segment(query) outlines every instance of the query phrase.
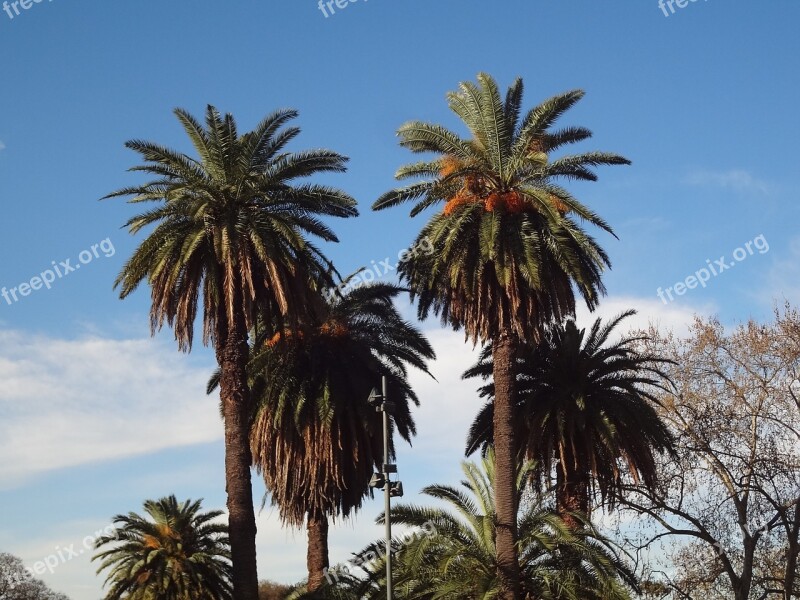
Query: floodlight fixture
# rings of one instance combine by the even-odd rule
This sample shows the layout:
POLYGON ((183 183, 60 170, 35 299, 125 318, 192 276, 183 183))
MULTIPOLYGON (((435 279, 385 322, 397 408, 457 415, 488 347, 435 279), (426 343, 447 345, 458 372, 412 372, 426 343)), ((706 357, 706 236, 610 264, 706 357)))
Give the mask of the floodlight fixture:
POLYGON ((395 497, 402 497, 404 494, 402 482, 398 481, 393 482, 389 482, 389 492, 390 496, 395 497))
POLYGON ((382 489, 386 486, 386 478, 384 474, 378 473, 373 473, 373 474, 369 482, 369 487, 373 488, 382 489))

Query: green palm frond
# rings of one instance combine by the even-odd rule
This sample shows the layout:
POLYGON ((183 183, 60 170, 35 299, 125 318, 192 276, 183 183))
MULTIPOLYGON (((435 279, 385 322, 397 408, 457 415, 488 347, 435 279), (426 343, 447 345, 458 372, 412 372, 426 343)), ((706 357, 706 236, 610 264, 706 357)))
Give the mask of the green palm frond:
POLYGON ((127 515, 118 515, 114 518, 115 532, 98 538, 95 543, 96 553, 91 560, 101 561, 97 573, 107 571, 105 585, 108 589, 104 600, 230 600, 232 596, 231 578, 232 568, 227 526, 216 521, 223 513, 219 511, 201 512, 201 501, 186 500, 180 504, 174 495, 157 501, 149 500, 143 504, 148 518, 132 512, 127 515))
POLYGON ((195 148, 196 158, 152 142, 132 139, 125 145, 139 154, 145 163, 130 170, 156 176, 152 181, 114 191, 105 198, 128 196, 131 203, 154 202, 159 206, 130 218, 125 225, 132 234, 154 227, 121 270, 115 284, 123 298, 133 293, 143 281, 151 287, 151 326, 154 332, 166 323, 173 327, 180 347, 188 351, 193 342, 195 317, 202 306, 204 343, 215 342, 229 323, 219 323, 220 314, 242 313, 246 328, 252 327, 258 313, 265 312, 279 319, 308 309, 314 281, 328 281, 329 261, 305 238, 310 235, 326 241, 336 241, 336 236, 320 218, 356 216, 355 200, 337 189, 301 182, 319 173, 345 171, 346 158, 330 150, 287 152, 284 147, 299 134, 299 128, 286 126, 297 114, 294 110, 279 110, 268 116, 252 131, 240 136, 234 118, 209 105, 204 125, 182 108, 174 113, 195 148))
POLYGON ((464 82, 446 97, 450 107, 470 133, 468 139, 438 124, 411 121, 399 129, 400 144, 415 153, 433 153, 436 158, 399 168, 397 179, 417 178, 416 182, 383 194, 372 206, 376 211, 411 201, 412 217, 444 203, 444 211, 431 215, 416 241, 429 240, 435 251, 403 263, 398 271, 402 281, 408 285, 423 320, 432 312, 445 324, 464 331, 469 340, 485 342, 506 331, 522 340, 535 341, 543 324, 575 314, 575 292, 593 309, 605 291, 600 278, 611 262, 594 238, 583 232, 579 220, 614 234, 610 226, 560 185, 563 180, 595 181, 597 166, 626 164, 630 161, 613 153, 594 152, 558 157, 549 155, 563 147, 589 138, 592 132, 580 126, 552 130, 555 122, 584 96, 578 89, 549 99, 521 116, 523 84, 518 78, 502 98, 496 82, 488 74, 480 73, 476 82, 464 82))

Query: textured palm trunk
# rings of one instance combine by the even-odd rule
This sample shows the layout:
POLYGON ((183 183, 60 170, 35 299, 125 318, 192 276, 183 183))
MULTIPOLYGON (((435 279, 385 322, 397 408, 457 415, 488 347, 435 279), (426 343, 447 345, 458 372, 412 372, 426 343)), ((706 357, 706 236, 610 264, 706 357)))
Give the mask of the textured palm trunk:
POLYGON ((589 487, 590 483, 587 475, 579 464, 576 464, 571 453, 567 451, 565 465, 558 464, 557 476, 556 507, 560 517, 571 530, 575 531, 583 527, 582 522, 572 514, 579 513, 588 517, 590 513, 589 498, 589 487))
POLYGON ((517 550, 516 453, 513 420, 513 400, 515 379, 514 372, 514 362, 516 347, 514 338, 508 334, 502 334, 493 343, 493 375, 495 391, 493 425, 494 429, 495 475, 496 541, 497 571, 499 583, 498 600, 518 600, 520 596, 520 575, 517 550))
MULTIPOLYGON (((250 411, 250 396, 246 368, 248 355, 247 330, 242 313, 234 314, 234 322, 228 327, 225 308, 219 311, 217 335, 217 357, 221 372, 220 381, 220 392, 225 432, 225 464, 227 503, 229 514, 229 534, 233 567, 233 600, 258 600, 258 585, 255 542, 256 530, 251 479, 251 455, 249 445, 250 411)), ((241 302, 234 302, 235 307, 241 306, 241 302)))
MULTIPOLYGON (((576 512, 588 519, 590 510, 589 499, 589 480, 581 465, 575 462, 571 452, 567 450, 565 463, 566 469, 560 463, 557 468, 556 509, 557 513, 570 531, 576 532, 584 528, 585 524, 575 514, 576 512)), ((571 546, 561 546, 562 566, 565 573, 572 573, 574 577, 581 569, 581 559, 571 546)))
POLYGON ((308 590, 311 593, 318 591, 323 585, 326 571, 329 566, 328 543, 328 518, 323 514, 315 514, 309 513, 307 520, 308 545, 307 550, 308 590))

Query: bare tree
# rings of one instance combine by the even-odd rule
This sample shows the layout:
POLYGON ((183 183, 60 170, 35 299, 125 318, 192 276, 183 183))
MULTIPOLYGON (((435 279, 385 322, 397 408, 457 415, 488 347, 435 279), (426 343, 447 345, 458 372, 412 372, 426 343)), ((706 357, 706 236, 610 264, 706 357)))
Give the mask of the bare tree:
POLYGON ((15 556, 5 553, 0 553, 0 600, 70 600, 63 594, 57 593, 51 590, 40 580, 33 578, 25 568, 22 561, 15 556))
POLYGON ((653 491, 629 484, 624 502, 628 508, 648 517, 636 535, 626 530, 625 539, 652 570, 656 548, 666 548, 672 565, 664 565, 660 579, 671 591, 662 597, 691 600, 753 600, 800 597, 798 562, 800 522, 800 314, 788 304, 775 312, 774 322, 764 325, 751 321, 727 332, 716 319, 696 319, 686 340, 651 329, 647 349, 677 363, 668 372, 675 386, 673 393, 659 393, 660 413, 676 436, 679 459, 661 461, 661 487, 653 491))

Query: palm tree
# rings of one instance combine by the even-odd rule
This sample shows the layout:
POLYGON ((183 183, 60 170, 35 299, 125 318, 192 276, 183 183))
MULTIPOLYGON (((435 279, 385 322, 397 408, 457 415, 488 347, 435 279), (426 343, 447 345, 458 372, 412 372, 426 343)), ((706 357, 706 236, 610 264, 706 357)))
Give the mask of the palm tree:
MULTIPOLYGON (((426 361, 435 357, 432 347, 416 328, 402 319, 392 302, 403 290, 395 285, 375 284, 353 289, 347 293, 328 293, 318 320, 302 324, 299 329, 286 328, 270 335, 270 330, 256 336, 251 366, 253 396, 257 403, 251 436, 251 449, 254 462, 284 523, 298 527, 306 524, 308 536, 308 592, 316 592, 323 583, 328 562, 328 517, 347 517, 360 508, 374 470, 383 462, 382 417, 367 401, 371 389, 380 383, 381 375, 387 375, 389 396, 394 403, 393 422, 401 437, 408 441, 416 432, 409 405, 419 402, 408 382, 407 365, 428 373, 426 361)), ((339 289, 347 287, 347 280, 339 289)))
MULTIPOLYGON (((444 485, 433 485, 425 488, 422 493, 445 504, 448 508, 408 505, 399 505, 392 510, 392 521, 411 527, 414 533, 407 542, 400 536, 394 541, 398 548, 395 560, 398 597, 410 600, 433 600, 492 599, 498 594, 497 555, 494 537, 496 519, 493 488, 495 477, 493 456, 489 453, 480 464, 465 462, 461 465, 465 476, 461 489, 444 485)), ((520 508, 518 519, 518 549, 522 579, 522 597, 540 600, 572 599, 591 600, 624 600, 630 598, 628 587, 636 587, 634 576, 608 547, 604 540, 593 528, 573 533, 554 512, 537 498, 521 502, 533 464, 523 463, 516 476, 516 499, 520 508), (576 563, 562 560, 565 548, 580 559, 576 563)), ((368 569, 369 577, 362 590, 362 597, 381 599, 385 594, 385 580, 380 542, 375 542, 361 553, 361 557, 380 556, 379 560, 370 561, 368 569)))
MULTIPOLYGON (((608 342, 620 322, 636 313, 632 310, 623 313, 604 325, 599 317, 589 331, 579 329, 573 319, 549 327, 539 344, 524 347, 517 360, 517 393, 514 411, 521 454, 538 462, 537 478, 549 477, 555 464, 557 510, 573 530, 583 525, 574 513, 590 515, 592 498, 599 495, 600 503, 613 508, 627 472, 635 481, 652 489, 657 485, 658 474, 654 457, 656 452, 674 452, 671 434, 658 416, 651 402, 657 402, 652 390, 665 388, 669 381, 660 367, 671 361, 640 351, 637 346, 645 337, 633 335, 622 336, 618 341, 608 342)), ((480 447, 488 448, 492 440, 494 389, 491 383, 481 388, 481 395, 490 398, 473 423, 467 443, 468 456, 480 447)), ((485 349, 478 364, 465 373, 465 377, 491 378, 493 370, 491 354, 485 349)))
POLYGON ((151 225, 156 225, 126 263, 116 281, 124 299, 146 279, 151 288, 151 334, 160 329, 165 321, 173 328, 180 350, 191 350, 198 303, 202 302, 204 344, 212 343, 221 372, 220 391, 225 430, 225 467, 235 592, 237 600, 257 600, 256 531, 250 474, 249 421, 252 411, 246 369, 248 354, 248 332, 258 313, 272 320, 298 320, 314 310, 311 281, 326 278, 330 266, 320 251, 305 238, 310 234, 326 241, 337 241, 332 231, 318 219, 322 216, 349 217, 357 214, 354 200, 339 190, 295 181, 324 171, 344 172, 346 158, 328 149, 291 153, 284 148, 299 132, 298 127, 284 127, 297 113, 291 110, 280 110, 266 117, 253 131, 239 136, 233 116, 222 117, 214 107, 208 106, 205 128, 183 109, 174 111, 199 155, 199 160, 151 142, 131 140, 125 146, 141 154, 145 164, 131 169, 156 177, 150 182, 116 191, 107 197, 132 196, 129 202, 158 202, 158 206, 131 218, 125 225, 133 235, 151 225))
POLYGON ((432 312, 455 329, 464 328, 467 339, 491 344, 495 367, 496 407, 494 413, 498 566, 502 599, 519 597, 519 571, 516 554, 514 487, 516 445, 513 434, 512 400, 514 389, 512 370, 516 349, 522 342, 536 340, 543 325, 575 312, 573 284, 592 310, 604 292, 600 274, 610 263, 602 248, 580 228, 573 216, 611 232, 610 226, 557 183, 562 179, 595 180, 594 166, 630 163, 619 155, 595 152, 550 159, 560 147, 589 138, 592 132, 579 126, 552 131, 557 119, 584 96, 579 89, 548 99, 521 118, 523 83, 517 78, 503 99, 490 75, 478 74, 478 84, 462 83, 459 91, 448 94, 449 105, 471 131, 468 140, 439 125, 416 122, 405 123, 399 130, 400 144, 416 153, 434 153, 435 159, 402 167, 397 178, 424 178, 408 186, 388 192, 375 202, 373 209, 383 209, 414 200, 413 216, 444 201, 444 210, 433 215, 418 236, 434 246, 435 252, 410 258, 397 269, 417 300, 420 319, 432 312))
POLYGON ((231 557, 226 525, 213 521, 222 515, 222 511, 200 511, 202 501, 187 500, 179 504, 173 495, 156 501, 148 500, 143 505, 149 519, 132 512, 114 517, 115 533, 100 537, 95 542, 95 549, 111 546, 91 558, 102 561, 97 573, 109 569, 105 584, 111 586, 104 600, 229 600, 232 596, 231 578, 232 574, 231 557))

